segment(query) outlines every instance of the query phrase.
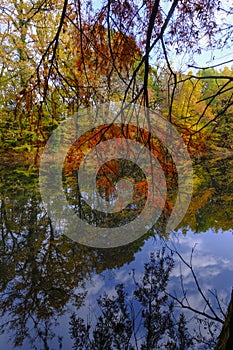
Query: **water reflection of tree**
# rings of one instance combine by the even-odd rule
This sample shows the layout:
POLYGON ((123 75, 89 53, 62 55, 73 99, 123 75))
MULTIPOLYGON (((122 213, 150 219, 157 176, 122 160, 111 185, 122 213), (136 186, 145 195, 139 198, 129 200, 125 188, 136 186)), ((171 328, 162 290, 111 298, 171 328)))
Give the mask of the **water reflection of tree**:
POLYGON ((182 222, 180 227, 188 226, 197 232, 204 232, 211 227, 217 230, 229 230, 233 225, 233 208, 232 204, 233 182, 233 162, 232 157, 215 159, 214 153, 213 155, 209 155, 210 158, 202 159, 201 162, 194 167, 195 179, 195 187, 192 200, 186 216, 182 222))
MULTIPOLYGON (((83 304, 86 293, 85 284, 94 271, 100 272, 107 268, 112 268, 133 260, 134 254, 142 244, 143 239, 129 246, 125 246, 120 250, 115 249, 109 250, 98 250, 79 245, 54 231, 45 209, 42 206, 37 184, 37 176, 29 175, 27 167, 9 168, 1 168, 2 181, 0 207, 0 225, 1 229, 0 240, 0 312, 2 320, 0 327, 1 332, 8 332, 13 334, 12 340, 15 346, 22 345, 26 339, 33 343, 42 341, 45 349, 49 349, 49 342, 55 335, 52 331, 56 324, 58 317, 68 312, 67 305, 71 304, 77 309, 83 304)), ((60 345, 62 340, 57 334, 57 341, 60 345)))
POLYGON ((2 331, 14 331, 14 345, 21 345, 26 337, 33 343, 36 338, 40 338, 46 350, 48 347, 48 341, 54 336, 52 329, 56 318, 65 312, 67 302, 71 301, 77 308, 81 305, 85 296, 83 276, 92 270, 90 262, 80 268, 80 259, 85 260, 86 252, 77 251, 71 243, 56 235, 51 226, 47 216, 40 204, 38 193, 32 192, 25 192, 20 194, 18 190, 17 201, 10 191, 6 197, 1 196, 1 272, 0 279, 1 289, 0 308, 2 317, 6 316, 9 321, 0 326, 2 331), (81 291, 75 294, 75 288, 81 291))
MULTIPOLYGON (((63 348, 62 337, 53 332, 60 316, 69 313, 68 304, 77 310, 76 314, 71 315, 70 331, 74 339, 74 344, 77 349, 92 349, 105 348, 102 344, 106 341, 106 348, 112 349, 114 343, 120 349, 137 349, 136 344, 143 349, 159 348, 160 344, 167 344, 167 349, 186 349, 193 341, 193 335, 189 334, 184 316, 176 311, 177 301, 185 301, 182 297, 176 300, 167 294, 166 288, 170 273, 174 263, 172 256, 162 250, 158 256, 154 255, 146 266, 143 278, 139 280, 135 277, 135 288, 134 295, 136 302, 126 293, 123 285, 116 286, 116 298, 105 295, 98 300, 102 313, 92 328, 77 316, 78 310, 85 301, 86 291, 86 282, 94 272, 98 273, 124 264, 133 260, 135 252, 143 245, 144 237, 130 245, 115 249, 93 249, 78 245, 54 231, 47 215, 42 205, 37 186, 37 177, 29 176, 25 167, 16 169, 1 169, 2 179, 0 210, 1 231, 0 248, 1 253, 0 268, 0 290, 1 330, 13 335, 12 339, 15 346, 23 344, 25 340, 30 341, 32 349, 42 344, 44 349, 50 349, 51 339, 57 338, 57 348, 63 348)), ((199 315, 202 323, 212 332, 218 320, 199 315)), ((199 334, 196 341, 202 342, 208 341, 199 334)), ((160 229, 161 233, 164 225, 162 219, 160 229)), ((179 305, 184 309, 186 305, 179 305)))
POLYGON ((87 324, 80 318, 73 314, 71 318, 70 327, 71 336, 74 340, 74 350, 89 349, 158 349, 162 348, 171 349, 185 349, 192 345, 192 339, 186 328, 184 315, 180 314, 179 320, 177 322, 174 316, 174 304, 167 294, 166 289, 171 269, 173 268, 174 262, 172 256, 166 255, 164 249, 163 251, 151 255, 150 262, 145 265, 145 269, 143 277, 140 282, 135 282, 135 287, 134 294, 135 301, 126 294, 123 284, 116 286, 116 297, 110 297, 106 294, 98 299, 98 303, 101 309, 101 313, 90 337, 90 332, 91 326, 87 324))
MULTIPOLYGON (((133 277, 135 284, 134 289, 132 294, 127 294, 125 286, 121 283, 115 287, 115 296, 104 294, 98 298, 98 304, 100 308, 100 313, 95 324, 92 324, 73 313, 70 320, 70 333, 74 343, 73 349, 78 350, 88 349, 127 350, 151 350, 161 349, 180 350, 197 349, 200 345, 202 349, 214 349, 221 326, 224 321, 224 314, 218 299, 216 295, 212 295, 213 299, 211 300, 207 298, 198 281, 192 265, 187 264, 191 272, 199 294, 202 298, 205 304, 204 309, 200 310, 194 309, 187 298, 186 292, 182 283, 182 294, 178 299, 176 295, 168 294, 168 284, 171 272, 174 266, 175 261, 172 253, 163 248, 156 253, 152 253, 149 262, 145 264, 143 276, 137 279, 133 273, 133 277), (187 320, 184 312, 186 309, 192 312, 191 319, 187 320), (196 329, 192 329, 188 326, 190 320, 196 324, 196 329), (214 300, 217 301, 220 308, 219 312, 214 309, 214 300)), ((182 262, 186 263, 183 258, 180 256, 182 262)))

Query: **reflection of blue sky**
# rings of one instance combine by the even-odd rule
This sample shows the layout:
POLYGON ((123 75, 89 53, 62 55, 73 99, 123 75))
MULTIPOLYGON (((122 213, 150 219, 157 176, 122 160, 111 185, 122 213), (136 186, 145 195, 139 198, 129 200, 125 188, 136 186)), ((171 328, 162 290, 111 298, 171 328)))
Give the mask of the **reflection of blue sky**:
MULTIPOLYGON (((218 291, 219 299, 223 301, 224 310, 226 310, 230 297, 231 289, 233 285, 233 248, 233 230, 216 232, 213 228, 203 233, 196 234, 189 230, 185 236, 179 230, 175 235, 167 244, 171 247, 175 246, 185 260, 189 262, 192 249, 195 247, 193 255, 193 266, 201 285, 203 291, 210 297, 209 289, 218 291)), ((96 301, 99 295, 106 293, 110 296, 115 295, 115 286, 120 283, 124 283, 127 291, 132 299, 134 284, 131 274, 132 269, 135 269, 135 274, 137 279, 142 275, 144 267, 144 263, 149 261, 150 252, 157 251, 161 246, 161 240, 150 238, 144 245, 140 251, 135 254, 135 259, 130 264, 126 264, 120 268, 106 270, 100 274, 93 275, 90 281, 87 281, 87 289, 88 293, 86 299, 85 304, 80 310, 74 309, 72 305, 68 305, 68 313, 58 318, 59 325, 54 330, 56 335, 62 335, 64 340, 64 348, 71 349, 72 343, 69 332, 69 317, 74 310, 84 320, 95 324, 100 311, 96 301)), ((195 308, 202 310, 203 306, 203 301, 198 293, 189 269, 182 264, 182 271, 185 287, 191 305, 195 308)), ((177 262, 172 271, 169 286, 169 291, 180 293, 180 267, 177 262)), ((0 349, 8 350, 12 350, 12 344, 7 345, 8 334, 0 337, 0 349)), ((31 345, 25 343, 23 350, 31 350, 31 345)), ((77 292, 82 292, 82 290, 77 290, 77 292)), ((176 262, 178 261, 174 255, 176 262)))
MULTIPOLYGON (((195 247, 193 254, 192 263, 202 289, 209 298, 212 295, 207 291, 217 291, 219 299, 227 306, 230 298, 231 289, 233 285, 233 252, 232 248, 233 242, 233 229, 225 232, 221 231, 217 233, 213 229, 209 229, 207 232, 195 235, 191 232, 188 232, 187 236, 178 235, 179 244, 175 238, 175 245, 177 249, 181 254, 185 261, 189 262, 192 248, 195 247)), ((175 266, 174 270, 172 271, 171 286, 177 290, 178 281, 180 277, 180 271, 181 271, 184 278, 184 283, 190 302, 194 307, 201 308, 203 303, 195 285, 190 270, 181 263, 181 270, 180 270, 180 264, 175 266)))
MULTIPOLYGON (((196 234, 189 230, 185 237, 179 230, 172 240, 168 242, 169 246, 177 249, 188 263, 193 247, 195 247, 192 260, 193 266, 199 280, 202 289, 207 296, 211 299, 211 295, 208 290, 217 291, 219 298, 223 303, 223 308, 226 310, 230 297, 231 289, 233 285, 233 248, 233 230, 218 233, 213 229, 209 229, 206 233, 196 234)), ((114 286, 120 283, 124 283, 126 287, 127 292, 132 296, 134 285, 130 272, 134 269, 137 279, 142 275, 144 265, 149 259, 150 252, 156 251, 160 248, 160 243, 154 239, 150 239, 145 244, 141 251, 135 254, 135 260, 129 264, 125 264, 122 268, 118 269, 108 270, 100 275, 95 275, 88 286, 88 294, 86 300, 86 305, 80 309, 79 315, 87 320, 93 313, 97 316, 99 309, 96 303, 96 298, 101 294, 106 293, 112 297, 115 293, 114 286)), ((181 291, 180 278, 180 271, 182 270, 184 285, 191 305, 199 310, 203 310, 203 301, 195 286, 191 271, 182 264, 180 269, 180 264, 174 254, 176 264, 171 274, 171 278, 168 289, 172 292, 176 291, 179 296, 181 291)))
MULTIPOLYGON (((221 283, 224 281, 229 281, 229 289, 233 283, 233 269, 232 265, 233 257, 233 231, 231 230, 217 233, 212 229, 210 229, 204 233, 195 234, 190 230, 185 237, 180 231, 168 244, 173 249, 173 244, 182 255, 185 260, 189 262, 192 248, 195 247, 193 255, 193 266, 198 275, 203 281, 203 282, 216 289, 221 288, 221 283), (229 276, 232 276, 232 284, 229 278, 229 276)), ((135 254, 135 260, 119 269, 108 270, 101 274, 94 276, 89 286, 88 298, 108 290, 110 285, 112 287, 118 283, 123 283, 127 284, 131 282, 130 271, 135 268, 136 274, 142 273, 144 264, 149 258, 150 252, 158 250, 161 245, 159 242, 152 238, 146 242, 141 251, 135 254)), ((186 283, 189 283, 190 277, 190 271, 183 267, 182 270, 186 283)), ((177 264, 171 274, 173 278, 179 277, 180 273, 179 267, 177 264)), ((224 290, 228 286, 224 283, 224 290)))

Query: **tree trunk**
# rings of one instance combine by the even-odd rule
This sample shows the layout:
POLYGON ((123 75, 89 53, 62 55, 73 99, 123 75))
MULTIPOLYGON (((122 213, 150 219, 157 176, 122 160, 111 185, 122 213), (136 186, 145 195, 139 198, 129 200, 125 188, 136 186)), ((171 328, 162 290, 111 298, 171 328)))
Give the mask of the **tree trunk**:
POLYGON ((233 290, 232 288, 231 299, 228 308, 228 309, 224 325, 223 325, 215 350, 232 350, 233 348, 233 290))

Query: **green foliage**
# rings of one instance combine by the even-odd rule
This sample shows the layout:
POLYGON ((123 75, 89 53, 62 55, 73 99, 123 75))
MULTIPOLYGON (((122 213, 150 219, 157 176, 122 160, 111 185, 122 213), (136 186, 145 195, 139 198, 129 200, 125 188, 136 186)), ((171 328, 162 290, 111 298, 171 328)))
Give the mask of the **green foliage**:
MULTIPOLYGON (((215 17, 220 11, 231 12, 219 6, 219 1, 190 3, 183 6, 177 2, 173 3, 178 13, 171 13, 174 19, 166 18, 167 5, 161 4, 158 8, 149 2, 143 1, 140 6, 132 1, 125 1, 118 5, 113 2, 105 3, 98 11, 92 2, 67 4, 59 0, 48 2, 15 1, 11 3, 3 0, 0 12, 1 29, 0 34, 0 149, 5 150, 25 151, 37 153, 39 148, 43 147, 52 132, 62 120, 77 112, 79 108, 102 102, 126 100, 141 103, 148 99, 148 106, 160 112, 174 123, 183 135, 191 150, 203 151, 207 144, 215 142, 218 147, 232 148, 232 81, 220 77, 227 76, 232 77, 232 69, 226 68, 219 71, 212 68, 203 70, 197 73, 198 80, 191 75, 173 71, 172 62, 168 62, 168 52, 175 47, 178 52, 191 49, 200 51, 200 41, 207 37, 209 47, 213 38, 218 41, 218 34, 222 29, 215 17), (160 32, 168 19, 168 29, 162 36, 164 46, 162 50, 157 44, 160 32), (148 45, 153 47, 153 64, 149 64, 148 45), (205 21, 208 13, 213 21, 205 21), (148 29, 154 23, 153 28, 148 29)), ((229 38, 225 37, 225 45, 229 38)))

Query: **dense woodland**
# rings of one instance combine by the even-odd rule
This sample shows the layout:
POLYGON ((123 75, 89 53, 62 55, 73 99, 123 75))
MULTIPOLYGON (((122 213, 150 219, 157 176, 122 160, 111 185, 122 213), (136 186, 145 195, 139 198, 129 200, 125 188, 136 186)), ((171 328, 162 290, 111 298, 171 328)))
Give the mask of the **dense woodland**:
POLYGON ((160 113, 171 121, 180 131, 193 154, 200 154, 209 147, 232 148, 232 113, 233 71, 228 62, 205 67, 196 67, 192 55, 207 50, 227 47, 231 44, 232 24, 232 9, 227 1, 157 1, 105 1, 101 2, 83 1, 25 1, 21 0, 9 2, 1 0, 0 9, 0 84, 1 88, 0 99, 1 117, 0 144, 2 152, 32 152, 37 155, 40 148, 44 146, 49 136, 60 122, 80 109, 88 106, 111 101, 129 102, 142 104, 160 113), (178 71, 174 68, 176 57, 184 54, 189 65, 184 67, 184 71, 178 71))

